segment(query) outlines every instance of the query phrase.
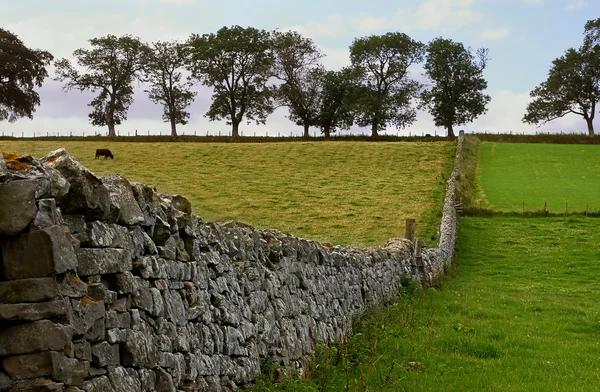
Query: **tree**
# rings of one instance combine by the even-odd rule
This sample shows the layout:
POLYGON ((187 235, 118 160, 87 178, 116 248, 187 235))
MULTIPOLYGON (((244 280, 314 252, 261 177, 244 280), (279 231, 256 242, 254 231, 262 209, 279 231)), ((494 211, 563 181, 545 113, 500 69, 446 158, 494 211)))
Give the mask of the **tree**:
POLYGON ((359 126, 371 126, 372 137, 377 137, 379 130, 384 130, 388 124, 393 124, 398 128, 411 124, 416 118, 416 110, 410 107, 410 102, 418 93, 421 86, 417 81, 411 80, 408 76, 408 67, 423 60, 424 45, 402 33, 389 33, 380 36, 375 35, 354 40, 350 48, 350 54, 352 65, 363 72, 363 77, 360 98, 357 102, 356 121, 359 126))
POLYGON ((144 82, 150 83, 150 89, 145 91, 151 101, 163 105, 163 119, 171 124, 171 135, 177 137, 176 124, 186 125, 190 115, 185 109, 192 103, 197 93, 190 90, 192 83, 188 81, 182 81, 182 75, 181 70, 187 63, 185 54, 181 45, 174 42, 155 42, 153 45, 153 51, 148 57, 144 64, 143 70, 144 78, 144 82))
POLYGON ((428 44, 425 67, 425 74, 432 83, 431 87, 422 92, 420 106, 429 110, 434 119, 436 126, 446 127, 449 137, 454 137, 453 126, 467 124, 488 110, 486 106, 492 98, 482 92, 487 88, 487 83, 483 76, 483 72, 488 62, 488 50, 483 48, 478 49, 475 57, 471 52, 470 48, 465 48, 462 43, 453 41, 449 39, 437 38, 428 44))
POLYGON ((232 125, 232 137, 239 137, 239 125, 245 117, 248 124, 252 119, 258 124, 264 124, 268 115, 273 111, 272 98, 272 91, 266 84, 272 72, 272 67, 274 59, 271 49, 270 34, 266 31, 248 27, 233 26, 221 28, 216 34, 191 35, 187 43, 190 59, 188 67, 194 78, 201 80, 204 85, 213 88, 213 102, 205 116, 213 120, 227 119, 227 125, 232 125))
POLYGON ((40 87, 48 74, 46 67, 52 62, 53 56, 47 51, 30 49, 14 34, 7 30, 0 28, 0 121, 5 120, 13 122, 22 117, 33 118, 33 114, 40 103, 39 94, 33 90, 35 86, 40 87))
POLYGON ((353 107, 356 100, 357 80, 358 76, 355 69, 347 67, 339 71, 328 71, 325 75, 319 101, 319 113, 317 117, 317 124, 321 129, 326 139, 329 138, 332 133, 339 129, 348 129, 354 124, 353 107))
POLYGON ((92 125, 103 126, 107 125, 109 130, 108 137, 116 137, 115 125, 120 125, 127 117, 127 111, 133 100, 133 81, 139 78, 144 63, 149 55, 150 49, 136 38, 129 35, 118 37, 109 34, 105 37, 90 39, 92 50, 78 49, 72 52, 79 66, 86 69, 86 73, 81 73, 66 59, 55 61, 57 80, 66 83, 63 89, 68 91, 74 88, 81 91, 88 90, 100 93, 88 106, 95 108, 89 115, 92 125))
POLYGON ((528 105, 523 119, 525 123, 542 125, 571 113, 582 116, 586 122, 589 136, 594 136, 594 128, 593 123, 596 111, 596 106, 600 97, 600 19, 587 21, 585 26, 584 41, 582 46, 578 49, 571 48, 566 51, 564 55, 554 60, 548 74, 549 78, 531 91, 530 95, 533 99, 528 105))
POLYGON ((318 109, 319 92, 321 88, 325 71, 320 64, 320 60, 323 56, 312 40, 304 37, 295 31, 283 32, 275 31, 273 35, 272 46, 275 58, 273 70, 274 77, 283 82, 277 88, 275 97, 280 106, 289 106, 289 118, 297 124, 303 126, 304 137, 309 137, 309 127, 315 125, 318 109))

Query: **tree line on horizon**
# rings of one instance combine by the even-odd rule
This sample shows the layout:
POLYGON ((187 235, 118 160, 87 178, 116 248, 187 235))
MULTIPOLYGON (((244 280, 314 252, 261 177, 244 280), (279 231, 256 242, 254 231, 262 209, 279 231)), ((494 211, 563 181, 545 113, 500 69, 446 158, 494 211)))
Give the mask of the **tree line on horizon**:
MULTIPOLYGON (((480 49, 473 53, 461 43, 439 37, 426 45, 402 33, 394 32, 355 39, 350 47, 351 65, 338 71, 327 70, 321 63, 323 54, 311 39, 293 31, 269 31, 248 27, 233 26, 220 28, 216 33, 192 34, 186 42, 155 42, 147 45, 131 35, 117 37, 113 35, 90 39, 91 49, 80 48, 73 52, 74 63, 65 58, 54 61, 56 80, 64 83, 64 90, 89 90, 98 94, 89 104, 92 109, 88 116, 92 125, 108 127, 108 136, 116 136, 115 126, 126 120, 129 107, 133 101, 135 81, 146 83, 148 99, 163 106, 163 120, 170 123, 172 135, 177 135, 176 125, 188 123, 190 114, 187 109, 197 94, 192 88, 194 82, 212 88, 212 102, 205 116, 212 120, 225 120, 232 128, 232 136, 238 137, 241 122, 265 124, 268 117, 276 108, 286 106, 289 111, 288 118, 304 130, 304 136, 309 137, 309 127, 318 127, 326 138, 340 129, 349 129, 353 124, 371 129, 371 136, 376 136, 388 126, 405 127, 416 121, 415 103, 432 113, 437 126, 445 126, 449 136, 454 136, 453 126, 466 124, 485 112, 490 97, 484 94, 487 84, 482 74, 488 61, 488 49, 480 49), (409 67, 423 62, 428 82, 424 84, 410 77, 409 67)), ((28 49, 13 33, 0 29, 0 53, 5 50, 14 63, 0 68, 0 79, 6 68, 8 80, 38 76, 34 84, 40 86, 44 78, 48 76, 46 68, 55 59, 48 51, 28 49), (29 69, 29 74, 10 76, 11 68, 29 69)), ((31 118, 36 106, 41 103, 31 84, 26 86, 28 100, 21 102, 9 101, 2 105, 5 115, 0 112, 0 119, 14 120, 26 116, 31 118)))
MULTIPOLYGON (((197 82, 212 89, 212 102, 205 116, 212 120, 225 120, 232 128, 232 136, 238 137, 241 122, 265 124, 268 116, 278 107, 288 107, 288 118, 304 130, 304 136, 309 137, 309 127, 318 127, 326 138, 338 130, 348 129, 354 124, 371 129, 371 137, 388 127, 404 128, 416 121, 416 108, 429 110, 436 125, 447 129, 448 136, 454 136, 454 126, 467 124, 486 112, 491 97, 483 93, 488 85, 482 74, 489 61, 488 49, 483 48, 473 51, 461 43, 439 37, 424 45, 403 33, 393 32, 354 39, 349 49, 351 65, 338 71, 327 70, 321 63, 323 54, 311 39, 293 31, 269 31, 248 27, 233 26, 220 28, 216 33, 193 34, 184 42, 169 41, 147 44, 130 35, 118 37, 111 35, 90 39, 91 49, 80 48, 73 52, 75 63, 63 58, 54 62, 57 81, 64 82, 64 90, 90 90, 98 95, 88 104, 92 109, 88 116, 92 125, 108 127, 108 136, 116 136, 115 126, 127 119, 127 112, 133 100, 135 81, 144 82, 149 100, 163 107, 162 119, 171 124, 171 134, 177 136, 176 124, 186 125, 190 116, 188 108, 197 94, 191 87, 197 82), (409 67, 423 62, 425 83, 411 77, 409 67)), ((589 134, 593 135, 595 106, 600 93, 600 19, 586 22, 583 45, 579 50, 569 49, 565 55, 554 61, 547 80, 531 92, 532 100, 522 121, 527 123, 542 124, 570 113, 582 115, 587 121, 589 134)), ((47 68, 55 58, 48 51, 28 49, 15 34, 0 28, 0 120, 14 121, 22 116, 31 118, 40 101, 34 86, 39 87, 48 75, 47 68)))

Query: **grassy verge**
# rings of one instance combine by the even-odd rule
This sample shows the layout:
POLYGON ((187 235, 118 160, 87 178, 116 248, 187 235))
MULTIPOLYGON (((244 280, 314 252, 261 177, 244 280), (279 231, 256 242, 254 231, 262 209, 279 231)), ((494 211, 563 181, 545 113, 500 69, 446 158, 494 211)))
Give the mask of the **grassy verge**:
POLYGON ((245 144, 239 143, 143 143, 109 142, 97 143, 56 140, 48 141, 17 140, 0 142, 0 150, 41 156, 56 148, 65 147, 81 162, 98 175, 121 173, 131 181, 138 181, 157 187, 159 192, 179 193, 189 198, 196 214, 207 220, 236 220, 262 228, 274 228, 310 239, 338 244, 365 246, 383 244, 387 239, 404 235, 404 219, 417 218, 418 235, 430 243, 434 243, 445 189, 445 181, 451 170, 455 143, 418 143, 312 142, 245 144), (115 156, 114 160, 94 159, 95 148, 110 148, 115 156))
POLYGON ((600 300, 599 264, 600 246, 589 240, 600 234, 600 228, 594 219, 584 218, 467 217, 461 220, 459 242, 458 263, 439 291, 417 291, 411 295, 404 295, 362 319, 357 325, 356 333, 348 343, 319 353, 311 381, 292 380, 285 387, 259 384, 256 390, 391 391, 596 391, 600 382, 600 362, 598 358, 600 326, 600 314, 597 305, 600 300))
POLYGON ((501 211, 522 211, 524 202, 526 211, 543 210, 545 202, 547 211, 561 213, 566 211, 567 205, 570 212, 581 212, 586 210, 593 211, 600 209, 600 202, 597 197, 600 191, 600 146, 594 145, 525 144, 509 143, 481 143, 480 148, 480 181, 483 194, 483 206, 501 211))

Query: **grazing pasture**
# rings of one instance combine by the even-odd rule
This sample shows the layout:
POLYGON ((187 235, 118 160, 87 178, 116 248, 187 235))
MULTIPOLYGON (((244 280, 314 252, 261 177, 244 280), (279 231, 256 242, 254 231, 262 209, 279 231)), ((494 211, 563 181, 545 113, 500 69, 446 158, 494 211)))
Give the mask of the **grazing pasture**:
POLYGON ((600 245, 591 239, 600 237, 600 228, 596 218, 574 217, 557 218, 492 216, 461 218, 456 266, 438 290, 407 289, 399 298, 371 312, 356 323, 348 344, 322 350, 317 357, 311 380, 291 380, 277 387, 265 382, 259 382, 254 392, 281 390, 292 391, 338 391, 345 390, 418 391, 595 391, 600 383, 600 340, 600 313, 598 306, 600 299, 600 245))
POLYGON ((482 206, 501 211, 522 211, 523 201, 527 211, 543 210, 545 201, 549 212, 565 212, 567 203, 570 212, 584 212, 588 203, 590 212, 600 210, 600 145, 509 143, 483 142, 479 148, 479 172, 482 206))
POLYGON ((344 142, 246 143, 147 143, 13 140, 1 140, 0 150, 40 157, 57 148, 64 147, 78 160, 99 176, 111 173, 120 173, 130 180, 155 186, 159 192, 179 193, 189 198, 196 214, 207 220, 236 220, 262 228, 274 228, 310 239, 337 244, 365 246, 382 244, 391 237, 403 236, 405 218, 417 218, 418 234, 430 244, 434 242, 445 189, 445 180, 451 171, 455 144, 446 142, 426 143, 344 142), (97 148, 110 149, 115 159, 94 159, 97 148))

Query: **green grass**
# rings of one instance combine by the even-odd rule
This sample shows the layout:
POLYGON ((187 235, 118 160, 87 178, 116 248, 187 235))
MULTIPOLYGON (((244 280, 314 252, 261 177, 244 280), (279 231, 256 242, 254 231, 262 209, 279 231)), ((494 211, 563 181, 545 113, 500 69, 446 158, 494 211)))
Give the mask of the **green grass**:
POLYGON ((389 381, 377 391, 598 391, 600 386, 600 246, 594 239, 600 236, 600 227, 596 218, 542 218, 500 217, 482 218, 468 217, 461 220, 457 265, 438 291, 418 291, 411 296, 405 295, 361 319, 347 349, 336 347, 319 354, 311 381, 292 380, 286 387, 260 383, 255 391, 278 390, 314 390, 335 391, 346 390, 345 360, 349 365, 350 391, 367 390, 356 386, 372 367, 368 390, 372 390, 388 375, 391 362, 395 363, 389 381), (370 368, 370 350, 379 335, 377 348, 373 357, 380 360, 370 368), (411 362, 422 362, 423 369, 408 370, 411 362))
POLYGON ((444 179, 450 174, 455 143, 429 143, 307 142, 254 144, 234 143, 147 143, 4 140, 0 142, 0 151, 30 154, 38 158, 57 148, 65 147, 81 162, 98 175, 113 173, 123 174, 130 180, 156 186, 158 191, 182 194, 190 200, 196 214, 207 220, 236 220, 262 228, 274 228, 310 239, 337 244, 365 246, 382 244, 391 237, 403 236, 405 218, 417 218, 418 234, 429 243, 434 243, 445 187, 444 179), (115 156, 114 160, 94 160, 95 148, 110 148, 115 156))
POLYGON ((479 174, 482 191, 483 206, 501 211, 521 211, 523 201, 526 211, 543 210, 545 201, 549 212, 565 212, 567 202, 569 211, 583 212, 589 204, 589 210, 597 211, 600 207, 600 145, 527 144, 523 143, 494 143, 484 142, 479 147, 479 174))

